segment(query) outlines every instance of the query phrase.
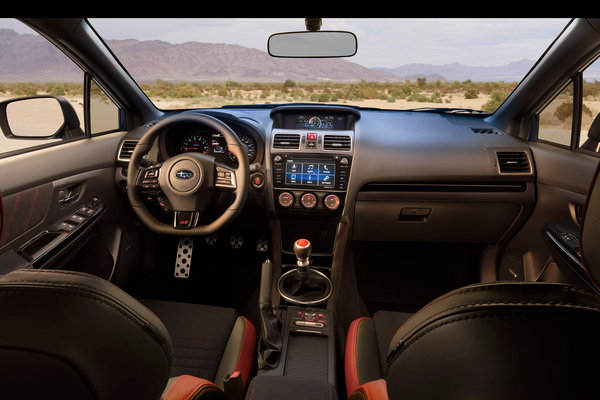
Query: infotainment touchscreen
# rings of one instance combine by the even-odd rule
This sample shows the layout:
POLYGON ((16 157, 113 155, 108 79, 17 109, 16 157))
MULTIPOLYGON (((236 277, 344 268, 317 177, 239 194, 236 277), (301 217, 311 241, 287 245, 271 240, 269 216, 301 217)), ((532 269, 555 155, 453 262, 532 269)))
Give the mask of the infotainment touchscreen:
POLYGON ((334 161, 304 160, 293 160, 289 159, 286 161, 285 184, 288 185, 300 185, 307 186, 330 187, 335 187, 336 165, 334 161))

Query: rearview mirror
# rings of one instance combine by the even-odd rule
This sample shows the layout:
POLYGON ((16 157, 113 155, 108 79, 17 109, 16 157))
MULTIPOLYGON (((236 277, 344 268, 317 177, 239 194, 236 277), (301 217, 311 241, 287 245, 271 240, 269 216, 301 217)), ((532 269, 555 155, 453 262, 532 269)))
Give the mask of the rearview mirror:
POLYGON ((271 35, 268 40, 268 51, 270 55, 275 57, 302 58, 350 57, 356 54, 357 48, 357 38, 353 33, 344 31, 301 31, 299 32, 291 32, 279 33, 271 35))

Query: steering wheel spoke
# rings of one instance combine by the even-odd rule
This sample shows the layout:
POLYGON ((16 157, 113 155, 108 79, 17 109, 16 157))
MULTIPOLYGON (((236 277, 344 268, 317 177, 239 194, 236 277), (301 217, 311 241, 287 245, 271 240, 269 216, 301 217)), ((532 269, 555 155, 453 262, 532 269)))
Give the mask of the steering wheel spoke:
POLYGON ((182 229, 180 230, 190 229, 196 227, 200 218, 200 212, 196 211, 180 211, 174 210, 174 216, 173 227, 176 229, 182 229))
POLYGON ((224 191, 235 191, 237 188, 237 178, 236 169, 233 168, 221 163, 215 163, 215 188, 224 191))
POLYGON ((159 177, 161 164, 154 164, 152 166, 140 169, 137 176, 136 185, 139 189, 144 190, 156 190, 160 189, 159 181, 159 177))

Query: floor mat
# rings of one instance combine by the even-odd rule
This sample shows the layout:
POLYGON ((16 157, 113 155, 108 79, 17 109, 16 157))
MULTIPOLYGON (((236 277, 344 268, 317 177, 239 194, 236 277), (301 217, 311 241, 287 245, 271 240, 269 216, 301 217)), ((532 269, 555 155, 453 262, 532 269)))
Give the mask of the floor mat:
POLYGON ((250 234, 238 233, 234 234, 224 233, 217 236, 192 238, 193 246, 191 253, 184 253, 180 246, 189 246, 180 242, 180 237, 161 237, 159 242, 148 244, 148 251, 155 255, 146 257, 145 273, 134 289, 136 296, 157 299, 229 307, 234 308, 241 314, 253 321, 258 313, 258 291, 260 283, 261 263, 270 257, 270 249, 265 238, 250 234), (186 268, 181 270, 182 256, 186 257, 186 268))
POLYGON ((407 312, 414 312, 433 299, 449 291, 479 281, 480 247, 475 246, 444 244, 389 242, 391 243, 373 242, 354 242, 353 248, 358 290, 371 314, 378 310, 387 310, 407 312))

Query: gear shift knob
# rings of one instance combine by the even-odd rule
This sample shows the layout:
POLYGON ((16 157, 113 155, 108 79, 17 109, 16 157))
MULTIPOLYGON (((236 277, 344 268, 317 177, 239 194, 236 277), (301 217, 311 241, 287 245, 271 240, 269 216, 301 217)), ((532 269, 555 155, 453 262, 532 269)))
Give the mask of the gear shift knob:
POLYGON ((311 243, 306 239, 298 239, 294 244, 294 252, 297 258, 297 263, 298 267, 307 267, 310 263, 309 258, 311 253, 312 247, 311 243))

